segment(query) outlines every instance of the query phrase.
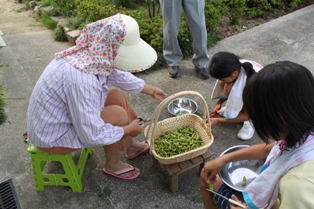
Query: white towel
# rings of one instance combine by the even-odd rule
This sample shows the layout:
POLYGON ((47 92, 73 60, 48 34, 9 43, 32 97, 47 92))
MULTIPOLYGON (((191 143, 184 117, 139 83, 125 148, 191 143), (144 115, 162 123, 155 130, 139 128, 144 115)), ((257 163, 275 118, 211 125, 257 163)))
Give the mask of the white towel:
MULTIPOLYGON (((223 116, 229 119, 233 119, 237 117, 241 110, 243 106, 242 96, 243 90, 245 86, 247 78, 245 70, 241 66, 240 72, 237 79, 234 84, 229 94, 229 97, 227 98, 223 91, 222 87, 218 84, 218 80, 217 80, 211 96, 212 101, 213 100, 218 99, 227 99, 225 107, 225 112, 223 116)), ((256 62, 248 60, 241 59, 240 61, 241 63, 248 62, 252 64, 255 71, 258 72, 263 66, 256 62)))
POLYGON ((232 119, 236 118, 241 110, 243 106, 242 93, 245 86, 247 77, 244 69, 241 66, 240 72, 235 82, 232 87, 228 98, 226 102, 226 107, 225 111, 223 115, 225 118, 232 119))

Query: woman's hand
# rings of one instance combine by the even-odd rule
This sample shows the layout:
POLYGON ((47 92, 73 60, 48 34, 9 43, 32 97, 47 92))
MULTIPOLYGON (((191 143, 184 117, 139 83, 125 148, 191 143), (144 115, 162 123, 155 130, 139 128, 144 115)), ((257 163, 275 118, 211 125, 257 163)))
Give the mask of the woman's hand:
POLYGON ((133 120, 130 124, 126 125, 128 126, 123 126, 124 131, 124 135, 128 135, 134 137, 138 136, 142 131, 143 127, 144 129, 145 124, 144 123, 140 124, 139 122, 141 121, 138 119, 133 120))
MULTIPOLYGON (((247 204, 246 203, 241 201, 234 195, 233 196, 232 194, 231 199, 243 205, 247 206, 247 204)), ((230 204, 230 209, 240 209, 243 208, 232 203, 228 203, 230 204)))
POLYGON ((155 86, 149 85, 150 84, 145 84, 143 89, 142 92, 143 93, 149 95, 153 98, 157 100, 162 101, 166 98, 167 94, 165 94, 163 90, 155 86))
POLYGON ((157 87, 155 87, 154 92, 154 93, 150 96, 157 100, 162 101, 166 98, 167 94, 164 93, 163 90, 157 87))

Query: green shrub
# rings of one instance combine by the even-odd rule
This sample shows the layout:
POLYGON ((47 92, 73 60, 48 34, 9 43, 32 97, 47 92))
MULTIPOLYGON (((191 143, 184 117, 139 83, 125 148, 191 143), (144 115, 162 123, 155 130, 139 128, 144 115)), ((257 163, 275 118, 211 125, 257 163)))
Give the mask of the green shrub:
POLYGON ((57 24, 54 20, 52 20, 47 12, 43 12, 45 13, 41 14, 41 20, 44 25, 48 28, 54 30, 56 28, 57 24))
POLYGON ((83 17, 89 22, 92 22, 108 17, 118 13, 118 10, 114 4, 109 4, 102 0, 76 0, 77 6, 77 12, 78 16, 83 17))
POLYGON ((303 3, 305 3, 309 1, 307 0, 247 0, 247 2, 246 13, 252 17, 265 17, 266 15, 268 16, 272 14, 274 9, 292 9, 303 3))
MULTIPOLYGON (((120 13, 126 14, 131 16, 138 22, 140 30, 141 38, 151 45, 156 51, 158 55, 158 60, 152 69, 159 67, 165 63, 163 56, 163 23, 158 0, 65 0, 43 0, 41 5, 48 5, 52 6, 59 12, 65 16, 70 16, 67 27, 71 29, 82 29, 86 24, 120 13)), ((205 21, 208 34, 208 41, 207 45, 211 46, 222 38, 215 30, 220 23, 224 15, 227 14, 231 24, 239 24, 239 20, 245 15, 249 15, 253 17, 268 15, 276 8, 293 8, 302 3, 308 2, 308 0, 205 0, 205 21)), ((178 40, 184 57, 192 55, 192 40, 187 22, 183 10, 182 13, 178 40)), ((42 17, 45 21, 44 25, 52 25, 48 27, 55 29, 55 22, 48 18, 46 14, 43 14, 42 17)), ((62 37, 61 31, 57 28, 54 32, 54 36, 62 37)))
POLYGON ((155 69, 161 66, 166 63, 165 62, 163 56, 163 26, 162 19, 160 14, 152 18, 150 18, 145 10, 133 10, 131 11, 126 11, 125 15, 129 15, 133 17, 138 23, 140 30, 140 34, 142 39, 148 43, 156 50, 158 57, 156 64, 151 69, 155 69))
POLYGON ((185 57, 189 56, 193 54, 192 41, 193 41, 191 35, 190 36, 190 31, 188 25, 188 24, 186 21, 185 15, 184 15, 182 11, 181 17, 180 28, 178 36, 178 40, 180 48, 184 57, 185 57))
POLYGON ((52 5, 56 11, 58 13, 66 17, 76 16, 77 15, 76 10, 76 4, 75 0, 52 0, 52 5))
POLYGON ((120 6, 128 8, 133 9, 136 7, 136 1, 134 0, 112 0, 112 1, 116 6, 120 6))
POLYGON ((212 47, 214 44, 220 40, 221 40, 221 37, 219 33, 215 31, 210 32, 212 33, 208 33, 207 41, 207 45, 208 47, 212 47))
POLYGON ((76 17, 73 17, 69 18, 66 26, 70 29, 73 30, 77 29, 81 29, 87 24, 89 23, 86 21, 84 17, 74 16, 76 17))
POLYGON ((299 5, 307 2, 309 0, 286 0, 286 2, 289 8, 293 9, 297 7, 299 5))
POLYGON ((53 6, 53 4, 54 0, 43 0, 39 2, 41 3, 40 4, 42 7, 53 6))
POLYGON ((53 30, 53 36, 55 40, 60 41, 67 41, 67 37, 64 31, 63 27, 59 26, 53 30))
POLYGON ((232 25, 239 25, 240 18, 245 14, 246 4, 246 0, 225 0, 224 2, 226 6, 227 4, 228 10, 229 18, 232 25))
POLYGON ((207 42, 207 46, 209 47, 221 39, 220 35, 215 31, 215 29, 219 24, 221 22, 223 13, 227 10, 227 6, 223 3, 223 0, 213 0, 209 1, 205 1, 205 11, 204 9, 205 14, 205 18, 206 28, 208 33, 207 42))
POLYGON ((213 32, 214 30, 219 24, 222 19, 223 12, 224 13, 227 9, 228 8, 224 5, 223 0, 212 0, 210 1, 205 1, 205 11, 204 9, 205 16, 206 28, 208 32, 213 32))

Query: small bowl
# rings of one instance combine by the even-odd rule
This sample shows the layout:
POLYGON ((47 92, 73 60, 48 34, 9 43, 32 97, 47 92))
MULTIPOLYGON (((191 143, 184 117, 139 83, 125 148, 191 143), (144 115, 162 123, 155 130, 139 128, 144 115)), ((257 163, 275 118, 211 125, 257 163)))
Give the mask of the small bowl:
POLYGON ((198 108, 198 107, 197 103, 193 100, 189 98, 181 97, 183 98, 177 98, 171 101, 168 105, 168 110, 172 115, 177 116, 188 114, 193 114, 197 112, 198 108))
MULTIPOLYGON (((259 175, 260 168, 261 168, 265 161, 266 160, 244 160, 240 161, 236 161, 225 164, 219 173, 220 176, 222 180, 226 185, 235 190, 241 192, 243 192, 246 187, 259 175), (243 187, 242 185, 243 181, 243 177, 247 178, 246 179, 246 183, 243 187)), ((248 145, 239 145, 228 148, 221 154, 222 155, 233 152, 237 150, 249 147, 248 145)))

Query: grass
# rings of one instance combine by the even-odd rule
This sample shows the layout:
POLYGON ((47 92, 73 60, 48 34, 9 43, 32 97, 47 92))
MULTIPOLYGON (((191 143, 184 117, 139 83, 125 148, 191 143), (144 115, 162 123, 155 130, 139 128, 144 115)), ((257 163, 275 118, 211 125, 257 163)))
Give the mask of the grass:
POLYGON ((55 40, 60 41, 67 41, 67 37, 62 27, 60 26, 59 26, 53 30, 53 36, 55 40))
POLYGON ((7 115, 6 116, 4 108, 5 104, 5 100, 6 100, 4 96, 4 89, 2 84, 0 84, 0 125, 4 123, 6 121, 7 115))
POLYGON ((57 23, 53 20, 51 19, 49 14, 45 12, 45 13, 42 14, 41 19, 42 23, 48 28, 53 30, 57 27, 57 23))

